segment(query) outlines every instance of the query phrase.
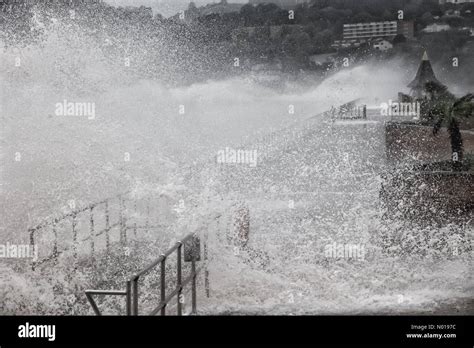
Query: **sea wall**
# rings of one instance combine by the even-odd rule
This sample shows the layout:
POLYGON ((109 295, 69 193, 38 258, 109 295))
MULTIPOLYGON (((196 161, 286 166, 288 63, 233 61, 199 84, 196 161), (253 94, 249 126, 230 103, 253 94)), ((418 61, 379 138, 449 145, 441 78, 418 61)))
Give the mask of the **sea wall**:
MULTIPOLYGON (((474 210, 474 171, 453 171, 445 167, 429 170, 429 167, 417 166, 408 170, 401 169, 396 167, 402 164, 423 164, 451 160, 451 148, 449 136, 446 128, 441 129, 438 135, 434 136, 432 127, 398 122, 390 122, 385 125, 386 158, 388 163, 395 167, 384 176, 381 193, 383 201, 388 209, 387 213, 391 216, 400 216, 414 220, 450 220, 461 221, 469 218, 474 210)), ((465 154, 474 154, 474 131, 463 130, 462 135, 465 154)))
MULTIPOLYGON (((393 164, 404 162, 411 163, 415 162, 420 163, 426 163, 447 160, 451 159, 451 147, 448 133, 446 128, 442 128, 439 133, 435 136, 432 127, 406 123, 388 122, 385 127, 386 143, 386 154, 388 163, 393 164)), ((474 130, 461 130, 465 154, 469 153, 474 154, 474 130)))
POLYGON ((455 220, 459 221, 469 219, 474 209, 474 172, 451 172, 445 171, 435 172, 427 171, 421 172, 401 171, 388 174, 384 177, 384 181, 382 185, 381 196, 388 213, 392 216, 398 216, 400 212, 405 218, 417 220, 429 219, 442 220, 455 220))

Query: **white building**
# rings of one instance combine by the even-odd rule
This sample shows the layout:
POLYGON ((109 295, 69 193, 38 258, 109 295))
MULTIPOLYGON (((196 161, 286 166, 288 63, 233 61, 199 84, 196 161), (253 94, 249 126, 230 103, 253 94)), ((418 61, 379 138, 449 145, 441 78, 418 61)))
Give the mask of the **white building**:
MULTIPOLYGON (((414 35, 414 21, 385 21, 383 22, 357 23, 343 25, 343 40, 336 40, 332 45, 332 47, 337 49, 359 47, 364 44, 376 40, 382 40, 391 41, 399 34, 403 35, 406 39, 413 39, 414 35)), ((379 47, 385 50, 390 48, 386 43, 379 47)))
POLYGON ((393 48, 393 44, 386 40, 379 40, 373 44, 373 48, 378 50, 381 51, 387 51, 393 48))
POLYGON ((462 30, 468 31, 470 35, 470 36, 474 36, 474 28, 470 27, 463 27, 462 30))
POLYGON ((439 24, 435 23, 430 25, 429 25, 422 30, 424 32, 428 33, 432 33, 444 31, 448 31, 452 28, 447 24, 439 24))
POLYGON ((351 24, 344 24, 343 29, 343 40, 359 39, 376 38, 386 38, 395 37, 398 32, 398 28, 397 21, 385 21, 383 22, 357 23, 351 24))
POLYGON ((328 54, 323 54, 311 55, 309 58, 310 62, 314 64, 315 66, 320 67, 324 66, 325 65, 334 63, 336 54, 334 53, 330 53, 328 54))

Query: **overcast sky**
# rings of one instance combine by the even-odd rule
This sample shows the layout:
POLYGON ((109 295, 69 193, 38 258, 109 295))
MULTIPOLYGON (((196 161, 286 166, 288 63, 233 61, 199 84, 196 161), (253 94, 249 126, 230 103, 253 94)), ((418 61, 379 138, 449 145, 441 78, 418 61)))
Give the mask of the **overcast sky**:
MULTIPOLYGON (((190 1, 192 0, 105 0, 107 3, 118 6, 139 6, 143 5, 152 8, 154 12, 158 12, 167 17, 175 14, 182 10, 187 8, 190 1)), ((194 0, 197 6, 201 6, 210 3, 217 3, 221 0, 194 0)), ((228 0, 229 3, 247 3, 249 0, 228 0)))

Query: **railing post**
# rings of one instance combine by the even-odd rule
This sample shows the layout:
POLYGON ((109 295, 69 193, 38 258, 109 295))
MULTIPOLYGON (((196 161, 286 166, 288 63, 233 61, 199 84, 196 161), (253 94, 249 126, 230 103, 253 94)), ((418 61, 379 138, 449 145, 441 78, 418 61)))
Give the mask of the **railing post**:
POLYGON ((134 203, 134 211, 135 215, 134 220, 134 235, 136 242, 137 240, 137 218, 138 214, 137 209, 137 202, 135 198, 134 203))
POLYGON ((138 295, 139 297, 138 290, 138 283, 139 277, 137 277, 133 279, 132 287, 133 295, 133 314, 134 316, 138 316, 138 295))
MULTIPOLYGON (((35 231, 34 229, 30 229, 29 232, 30 243, 30 247, 33 251, 35 247, 35 242, 34 235, 35 231)), ((33 272, 35 269, 35 265, 37 264, 33 260, 31 265, 33 272)))
POLYGON ((163 255, 162 254, 163 258, 161 262, 161 275, 160 273, 161 279, 161 289, 160 293, 161 297, 161 303, 164 304, 162 308, 161 309, 161 315, 164 316, 166 315, 166 303, 165 305, 166 297, 166 292, 165 294, 166 289, 165 276, 166 257, 163 255))
POLYGON ((124 243, 127 243, 127 213, 126 200, 123 196, 122 198, 122 204, 123 210, 122 221, 123 233, 124 243))
POLYGON ((73 247, 73 257, 76 258, 77 258, 77 239, 76 220, 76 214, 75 212, 72 216, 72 229, 73 247))
POLYGON ((131 309, 132 311, 131 304, 132 306, 132 301, 131 297, 132 295, 131 291, 132 291, 131 281, 129 279, 126 283, 126 315, 129 316, 131 315, 131 309))
POLYGON ((204 237, 204 248, 203 246, 204 252, 203 251, 204 255, 203 254, 205 269, 204 273, 205 279, 205 287, 206 297, 209 298, 210 296, 209 274, 208 265, 208 234, 206 230, 204 237))
POLYGON ((56 222, 53 222, 52 227, 52 229, 54 237, 53 252, 54 258, 57 262, 58 250, 58 244, 57 239, 58 239, 56 226, 56 222))
POLYGON ((179 241, 167 251, 141 271, 126 281, 126 291, 110 290, 87 290, 86 295, 96 314, 101 315, 92 296, 94 295, 118 295, 126 297, 126 316, 138 316, 138 300, 139 296, 138 287, 138 282, 140 277, 160 265, 160 301, 158 305, 154 310, 150 312, 150 315, 154 315, 160 312, 162 316, 166 316, 166 309, 170 301, 177 295, 177 312, 178 316, 182 315, 184 306, 182 298, 183 294, 183 284, 188 284, 190 281, 192 285, 192 309, 191 314, 197 314, 197 277, 196 262, 200 260, 199 249, 199 240, 195 234, 190 234, 185 237, 185 241, 191 241, 192 245, 179 241), (169 255, 171 255, 176 251, 177 253, 177 282, 176 287, 168 297, 166 297, 166 261, 169 255), (183 249, 184 251, 184 262, 191 262, 192 272, 183 282, 182 275, 183 249))
POLYGON ((192 281, 192 314, 196 314, 197 313, 196 296, 196 269, 195 260, 194 257, 191 263, 192 269, 191 271, 193 276, 192 281))
POLYGON ((125 245, 126 241, 126 230, 124 220, 124 201, 122 196, 119 196, 119 214, 120 234, 120 243, 122 246, 125 245))
POLYGON ((94 206, 91 206, 90 209, 90 229, 91 247, 91 255, 94 255, 94 237, 95 239, 94 233, 95 235, 94 228, 94 223, 93 212, 94 206))
POLYGON ((105 228, 106 246, 106 250, 107 254, 109 252, 110 244, 110 239, 109 235, 110 225, 109 206, 109 202, 107 199, 105 202, 105 228))
POLYGON ((97 316, 101 316, 101 313, 95 302, 92 297, 92 294, 87 291, 86 292, 86 296, 88 300, 91 305, 94 312, 97 316))
POLYGON ((145 230, 146 235, 147 234, 149 230, 149 226, 150 208, 150 198, 147 198, 146 209, 147 212, 146 213, 145 230))
POLYGON ((181 255, 182 245, 181 241, 178 241, 179 245, 177 251, 177 286, 178 290, 177 297, 177 314, 178 316, 182 316, 182 305, 181 301, 182 291, 182 272, 181 255))

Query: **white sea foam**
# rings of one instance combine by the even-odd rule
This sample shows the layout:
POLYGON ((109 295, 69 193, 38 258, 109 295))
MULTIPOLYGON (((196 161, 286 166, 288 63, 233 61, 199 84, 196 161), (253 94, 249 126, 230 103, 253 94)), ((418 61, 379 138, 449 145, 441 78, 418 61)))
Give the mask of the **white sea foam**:
MULTIPOLYGON (((425 305, 450 298, 467 296, 473 285, 468 276, 472 259, 468 253, 448 262, 410 254, 404 258, 383 256, 375 237, 388 228, 380 219, 378 197, 379 171, 384 162, 383 133, 379 125, 329 126, 319 117, 313 123, 314 128, 295 134, 290 129, 281 141, 277 132, 272 145, 259 155, 258 175, 237 174, 227 191, 216 192, 213 185, 228 179, 225 174, 215 172, 216 161, 209 161, 221 148, 261 142, 261 135, 296 124, 331 107, 359 98, 369 103, 394 97, 406 85, 408 73, 398 60, 389 66, 367 65, 352 67, 337 73, 304 92, 280 92, 257 85, 244 78, 198 83, 185 87, 168 88, 158 80, 145 80, 109 64, 97 44, 79 34, 57 30, 48 34, 43 45, 19 49, 10 48, 1 52, 0 81, 2 88, 2 121, 3 191, 0 201, 3 208, 2 238, 26 237, 26 228, 59 210, 66 210, 70 200, 85 204, 133 187, 141 194, 163 189, 171 196, 183 189, 202 203, 193 209, 193 221, 184 216, 178 223, 182 232, 211 224, 210 212, 215 211, 228 215, 233 204, 222 204, 220 199, 248 201, 251 217, 251 250, 237 255, 222 235, 227 227, 225 221, 210 228, 210 272, 211 298, 200 298, 200 308, 207 313, 263 313, 272 314, 377 312, 382 310, 403 311, 398 295, 409 299, 410 310, 426 309, 425 305), (55 117, 55 103, 65 99, 95 103, 95 119, 55 117), (324 259, 324 246, 331 243, 364 245, 365 260, 324 259), (204 189, 189 186, 184 178, 189 167, 195 167, 207 183, 212 178, 215 182, 204 189), (20 68, 14 65, 17 55, 22 56, 20 68), (295 114, 288 113, 288 105, 295 105, 295 114), (21 154, 21 161, 14 161, 16 152, 21 154), (294 201, 293 209, 286 203, 294 201), (184 105, 184 114, 178 111, 184 105)), ((30 282, 14 272, 3 272, 6 279, 0 283, 9 294, 5 308, 14 312, 20 301, 10 298, 15 291, 37 301, 30 282)), ((43 296, 57 310, 58 305, 49 293, 43 296)), ((404 230, 408 234, 418 235, 416 230, 404 230)))

